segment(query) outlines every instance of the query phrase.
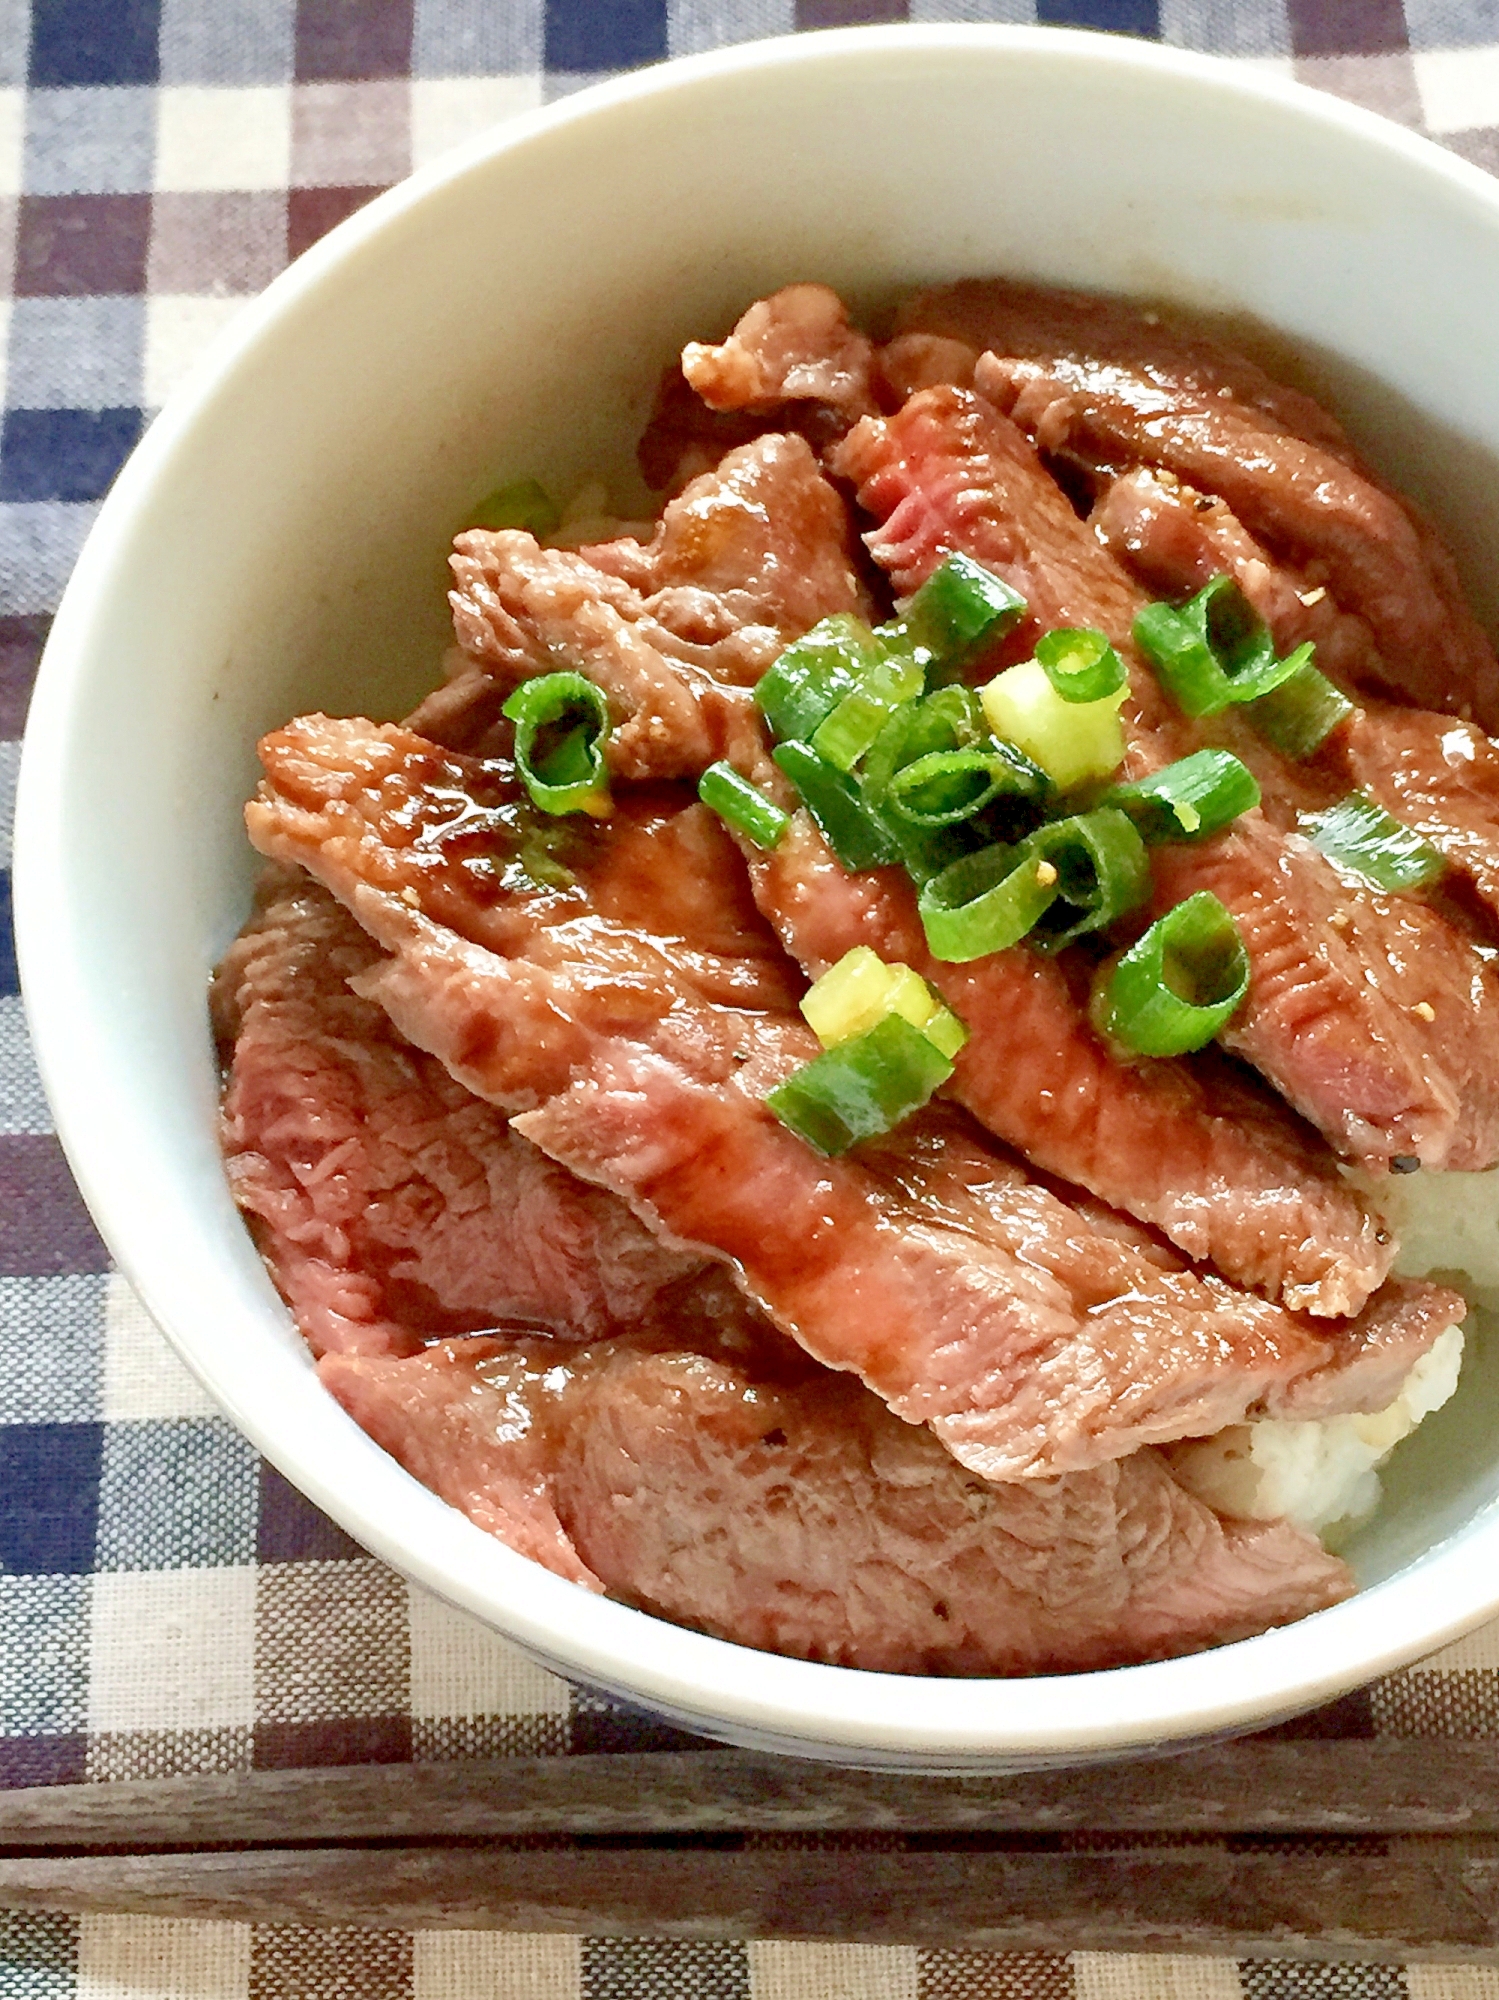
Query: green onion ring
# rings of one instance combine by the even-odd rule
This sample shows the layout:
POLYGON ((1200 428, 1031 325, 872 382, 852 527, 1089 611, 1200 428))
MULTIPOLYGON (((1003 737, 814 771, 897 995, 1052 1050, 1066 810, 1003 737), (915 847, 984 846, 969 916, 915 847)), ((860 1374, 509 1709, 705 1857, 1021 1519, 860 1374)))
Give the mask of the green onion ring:
POLYGON ((609 812, 610 798, 604 752, 610 729, 607 701, 601 690, 577 672, 559 672, 521 682, 505 703, 501 713, 515 724, 515 761, 517 771, 534 805, 550 815, 584 811, 599 817, 609 812))
POLYGON ((1144 777, 1113 787, 1101 802, 1126 812, 1146 842, 1199 840, 1219 831, 1260 801, 1260 789, 1253 775, 1239 759, 1227 751, 1210 748, 1194 752, 1144 777))
POLYGON ((897 769, 885 794, 890 810, 919 827, 934 829, 970 820, 999 796, 1029 797, 1033 793, 1025 760, 1006 746, 997 743, 988 749, 977 748, 931 752, 897 769))
POLYGON ((1036 643, 1035 656, 1054 690, 1063 701, 1074 704, 1091 703, 1119 692, 1128 678, 1122 661, 1102 632, 1087 628, 1060 628, 1048 632, 1036 643))
POLYGON ((1222 1030, 1247 995, 1250 975, 1249 955, 1229 912, 1211 892, 1199 891, 1161 916, 1116 962, 1101 969, 1094 988, 1092 1018, 1101 1035, 1133 1053, 1154 1057, 1178 1056, 1203 1047, 1222 1030))
POLYGON ((1033 941, 1052 951, 1088 932, 1104 928, 1149 898, 1151 877, 1146 846, 1128 817, 1114 806, 1101 806, 1086 814, 1043 824, 1021 844, 1036 860, 1057 870, 1057 897, 1033 927, 1033 941))
POLYGON ((992 846, 958 860, 926 883, 919 893, 918 906, 928 946, 934 957, 945 962, 967 962, 1010 947, 1025 937, 1058 896, 1060 875, 1055 867, 1045 868, 1023 842, 1014 847, 992 846))

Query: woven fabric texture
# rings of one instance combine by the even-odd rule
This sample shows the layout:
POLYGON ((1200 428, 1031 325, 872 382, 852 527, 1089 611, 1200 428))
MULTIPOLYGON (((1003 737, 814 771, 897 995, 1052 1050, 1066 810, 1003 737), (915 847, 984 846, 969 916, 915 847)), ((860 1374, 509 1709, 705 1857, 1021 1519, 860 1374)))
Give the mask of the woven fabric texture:
MULTIPOLYGON (((1042 20, 1146 35, 1302 80, 1371 106, 1499 172, 1499 14, 1489 0, 1034 0, 250 0, 0 0, 0 1563, 0 1786, 256 1768, 664 1747, 687 1739, 556 1679, 373 1562, 255 1456, 180 1368, 109 1261, 68 1178, 27 1045, 9 926, 10 819, 25 706, 49 618, 102 495, 154 412, 214 338, 289 259, 384 187, 475 131, 625 67, 773 33, 868 20, 1042 20)), ((0 1918, 0 1999, 193 2000, 1033 2000, 1394 2000, 1499 2000, 1499 1973, 1459 1968, 1318 1966, 1102 1955, 983 1954, 790 1944, 655 1944, 465 1933, 335 1933, 154 1919, 0 1918)), ((1499 1736, 1499 1629, 1491 1629, 1305 1723, 1315 1735, 1499 1736)))

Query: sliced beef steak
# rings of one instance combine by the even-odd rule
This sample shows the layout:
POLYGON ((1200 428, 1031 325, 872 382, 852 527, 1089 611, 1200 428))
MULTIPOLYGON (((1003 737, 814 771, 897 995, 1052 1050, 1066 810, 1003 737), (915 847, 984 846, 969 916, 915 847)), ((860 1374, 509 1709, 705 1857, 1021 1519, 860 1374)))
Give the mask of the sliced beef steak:
POLYGON ((558 1575, 596 1592, 604 1587, 578 1551, 557 1514, 553 1489, 554 1446, 536 1420, 548 1401, 546 1383, 560 1370, 559 1352, 544 1341, 477 1339, 437 1342, 421 1353, 401 1358, 330 1352, 318 1366, 322 1382, 363 1429, 418 1480, 501 1542, 558 1575))
POLYGON ((409 1353, 440 1334, 526 1325, 577 1339, 592 1339, 681 1306, 683 1291, 705 1276, 703 1258, 662 1246, 618 1201, 574 1179, 509 1128, 502 1114, 455 1083, 441 1065, 397 1036, 384 1012, 348 984, 379 962, 380 951, 326 889, 301 874, 272 870, 251 923, 231 948, 214 982, 215 1015, 222 1040, 230 1047, 221 1131, 229 1180, 277 1283, 314 1352, 409 1353))
POLYGON ((1215 343, 1180 335, 1116 304, 995 282, 948 287, 914 300, 902 318, 905 330, 957 339, 979 351, 972 384, 1048 451, 1116 471, 1144 464, 1166 468, 1203 492, 1221 495, 1248 528, 1283 558, 1336 575, 1340 602, 1365 620, 1404 692, 1434 708, 1456 703, 1490 727, 1499 724, 1499 660, 1464 599, 1453 565, 1427 525, 1361 466, 1338 427, 1313 402, 1215 343))
POLYGON ((1325 1148, 1277 1099, 1219 1059, 1118 1064, 1090 1028, 1083 1005, 1058 961, 1020 946, 965 965, 947 965, 929 956, 910 884, 893 869, 847 877, 804 812, 775 849, 748 861, 758 904, 812 977, 858 945, 870 946, 886 961, 911 963, 971 1029, 950 1090, 983 1124, 1039 1165, 1158 1228, 1188 1255, 1297 1308, 1328 1316, 1357 1312, 1388 1270, 1395 1245, 1346 1184, 1325 1148))
POLYGON ((675 493, 691 479, 714 469, 727 452, 767 432, 796 432, 818 453, 832 445, 858 417, 875 409, 871 386, 872 347, 851 324, 840 299, 825 286, 806 284, 788 287, 751 307, 722 344, 689 343, 679 363, 664 370, 651 417, 636 449, 640 470, 651 489, 675 493))
POLYGON ((682 375, 709 408, 720 411, 770 407, 789 401, 812 400, 839 414, 846 426, 877 409, 869 386, 873 352, 869 339, 852 326, 842 300, 826 285, 806 283, 789 286, 750 306, 721 345, 690 342, 682 353, 682 375))
POLYGON ((1003 280, 967 280, 918 293, 903 303, 897 318, 897 336, 933 335, 966 348, 974 358, 988 349, 1001 356, 1038 361, 1095 362, 1193 403, 1214 400, 1248 412, 1275 433, 1316 445, 1354 466, 1359 460, 1340 424, 1313 398, 1276 379, 1248 357, 1167 315, 1125 300, 1003 280))
POLYGON ((729 453, 717 470, 694 481, 668 506, 651 544, 626 539, 577 552, 542 548, 523 531, 468 531, 455 544, 451 600, 461 653, 449 683, 413 714, 412 727, 458 748, 478 745, 514 684, 529 676, 563 667, 581 670, 607 694, 615 727, 609 750, 614 770, 630 780, 694 775, 717 757, 731 753, 755 725, 747 691, 789 642, 825 616, 869 608, 853 561, 848 513, 800 436, 768 435, 729 453))
MULTIPOLYGON (((1365 693, 1360 705, 1309 766, 1288 766, 1249 731, 1239 731, 1234 747, 1255 767, 1268 796, 1288 825, 1296 813, 1324 806, 1355 785, 1431 839, 1491 918, 1499 917, 1499 747, 1473 724, 1446 714, 1396 704, 1365 693)), ((1318 666, 1347 689, 1386 685, 1392 682, 1365 623, 1341 610, 1330 589, 1278 564, 1221 502, 1143 468, 1112 481, 1090 518, 1099 537, 1157 594, 1185 598, 1218 574, 1232 574, 1272 632, 1282 655, 1308 640, 1316 645, 1318 666)))
POLYGON ((1341 1599, 1352 1589, 1350 1574, 1311 1538, 1285 1524, 1225 1522, 1183 1492, 1153 1451, 1071 1477, 993 1487, 965 1474, 926 1434, 898 1422, 846 1377, 772 1386, 721 1360, 616 1349, 569 1394, 570 1419, 556 1479, 556 1505, 576 1545, 614 1593, 725 1638, 794 1656, 887 1672, 985 1674, 1068 1672, 1164 1657, 1260 1631, 1341 1599))
MULTIPOLYGON (((1442 976, 1488 993, 1490 978, 1472 947, 1433 912, 1400 899, 1369 895, 1354 928, 1319 927, 1309 919, 1342 895, 1341 880, 1310 843, 1281 835, 1261 812, 1251 812, 1211 842, 1157 850, 1156 877, 1173 900, 1198 888, 1212 888, 1239 922, 1252 959, 1251 993, 1223 1038, 1345 1154, 1370 1165, 1409 1155, 1435 1166, 1490 1165, 1499 1151, 1499 988, 1478 1015, 1434 1028, 1388 980, 1388 969, 1408 956, 1413 924, 1442 976)), ((861 502, 881 524, 866 540, 903 593, 916 587, 949 550, 959 549, 999 572, 1027 598, 1031 616, 1005 644, 1025 646, 1047 625, 1091 626, 1104 630, 1131 668, 1128 770, 1146 770, 1219 738, 1175 711, 1134 651, 1131 626, 1144 594, 1077 517, 1016 426, 973 393, 949 387, 919 392, 891 420, 863 420, 838 450, 837 467, 857 483, 861 502)))
POLYGON ((764 1351, 687 1350, 620 1339, 577 1352, 553 1368, 531 1344, 448 1341, 407 1360, 332 1355, 320 1367, 324 1382, 371 1435, 415 1475, 490 1533, 562 1575, 736 1643, 872 1671, 972 1675, 1077 1671, 1169 1656, 1246 1636, 1341 1600, 1353 1587, 1348 1570, 1309 1537, 1283 1523, 1224 1521, 1177 1485, 1156 1452, 1064 1477, 994 1487, 966 1472, 923 1430, 901 1423, 849 1377, 768 1367, 764 1351))
POLYGON ((726 1263, 748 1296, 821 1362, 858 1374, 903 1417, 928 1424, 966 1464, 989 1477, 1035 1476, 1100 1463, 1154 1439, 1213 1431, 1250 1407, 1271 1406, 1293 1380, 1336 1361, 1339 1338, 1213 1280, 1175 1271, 1087 1221, 944 1113, 910 1122, 889 1144, 825 1162, 779 1124, 763 1104, 764 1091, 817 1049, 793 1008, 787 969, 768 930, 758 927, 732 846, 704 809, 635 801, 580 867, 574 890, 475 889, 443 852, 440 825, 467 825, 504 778, 395 729, 309 717, 265 741, 266 787, 247 815, 255 844, 318 875, 392 956, 358 982, 409 1038, 439 1057, 460 1083, 521 1116, 517 1127, 569 1169, 618 1193, 667 1241, 699 1247, 726 1263))

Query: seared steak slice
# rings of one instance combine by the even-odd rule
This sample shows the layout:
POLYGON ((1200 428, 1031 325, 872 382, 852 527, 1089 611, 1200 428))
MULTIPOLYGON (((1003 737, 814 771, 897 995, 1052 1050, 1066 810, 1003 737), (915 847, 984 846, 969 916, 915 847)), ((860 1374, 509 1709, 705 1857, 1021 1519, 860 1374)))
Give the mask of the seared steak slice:
MULTIPOLYGON (((1248 730, 1233 745, 1255 767, 1272 805, 1282 801, 1287 825, 1295 813, 1325 805, 1354 785, 1367 790, 1393 813, 1428 836, 1491 915, 1499 916, 1499 748, 1474 725, 1452 716, 1365 696, 1311 765, 1289 766, 1248 730)), ((1232 574, 1274 635, 1282 655, 1307 640, 1316 644, 1318 665, 1347 688, 1387 685, 1392 680, 1363 621, 1342 611, 1330 590, 1280 566, 1223 504, 1142 469, 1113 481, 1091 516, 1096 533, 1154 593, 1187 596, 1218 574, 1232 574)))
POLYGON ((543 1340, 476 1338, 437 1342, 420 1353, 400 1358, 329 1352, 319 1364, 320 1379, 357 1423, 415 1478, 507 1546, 562 1577, 597 1592, 604 1587, 576 1549, 556 1510, 552 1476, 556 1448, 537 1420, 547 1402, 546 1383, 561 1366, 558 1349, 543 1340))
POLYGON ((1177 1486, 1153 1451, 1070 1477, 993 1487, 967 1474, 921 1431, 899 1423, 846 1377, 771 1386, 727 1361, 614 1347, 564 1397, 569 1422, 556 1473, 556 1505, 575 1543, 612 1592, 727 1639, 795 1656, 891 1673, 1008 1674, 1075 1671, 1163 1657, 1254 1633, 1342 1599, 1353 1587, 1345 1567, 1289 1524, 1224 1522, 1177 1486))
POLYGON ((962 966, 940 963, 928 953, 909 883, 892 869, 847 877, 804 812, 772 853, 748 855, 757 901, 792 953, 814 977, 860 943, 889 961, 912 963, 971 1029, 949 1090, 985 1125, 1039 1165, 1158 1228, 1187 1254, 1298 1309, 1333 1316, 1357 1312, 1388 1270, 1396 1247, 1341 1177, 1325 1148, 1280 1102, 1218 1058, 1119 1064, 1088 1025, 1083 1006, 1058 961, 1020 946, 962 966))
POLYGON ((858 1374, 910 1422, 926 1421, 961 1460, 990 1478, 1035 1476, 1097 1463, 1154 1439, 1212 1431, 1336 1358, 1338 1339, 1215 1280, 1170 1271, 1113 1233, 1101 1232, 943 1113, 909 1123, 886 1145, 825 1162, 778 1123, 763 1104, 764 1091, 817 1049, 797 1015, 771 934, 750 929, 753 908, 729 841, 704 809, 635 801, 580 867, 576 889, 538 892, 475 882, 462 854, 444 854, 444 828, 470 827, 504 778, 393 728, 309 717, 265 740, 266 787, 247 815, 255 844, 318 875, 392 956, 358 982, 409 1038, 439 1057, 460 1083, 522 1116, 517 1128, 572 1170, 617 1192, 667 1241, 699 1247, 726 1263, 748 1296, 820 1361, 858 1374))
POLYGON ((1409 1373, 1441 1334, 1467 1316, 1467 1303, 1460 1295, 1422 1281, 1394 1278, 1386 1283, 1347 1334, 1331 1367, 1297 1379, 1266 1402, 1265 1413, 1273 1417, 1312 1420, 1348 1412, 1350 1382, 1357 1379, 1361 1411, 1374 1412, 1387 1408, 1399 1395, 1409 1373))
POLYGON ((214 984, 216 1024, 230 1051, 221 1130, 229 1180, 270 1269, 313 1352, 408 1353, 438 1335, 492 1327, 540 1327, 574 1339, 593 1339, 682 1305, 682 1291, 705 1272, 703 1257, 664 1247, 617 1201, 579 1182, 508 1128, 502 1114, 455 1083, 439 1062, 400 1039, 380 1007, 355 993, 349 984, 380 961, 380 951, 328 891, 299 873, 271 871, 253 919, 228 952, 214 984))
POLYGON ((1094 362, 1127 378, 1136 376, 1194 406, 1209 399, 1249 413, 1274 432, 1315 445, 1356 467, 1358 457, 1338 422, 1311 397, 1274 378, 1245 355, 1136 302, 997 279, 964 281, 918 293, 904 303, 897 317, 898 336, 933 335, 965 346, 974 357, 988 349, 1003 357, 1040 361, 1094 362))
POLYGON ((787 401, 813 400, 838 413, 846 426, 877 409, 869 387, 873 351, 869 339, 852 326, 840 297, 824 284, 805 283, 788 286, 749 307, 722 345, 689 342, 682 354, 682 375, 705 404, 716 411, 768 408, 787 401))
POLYGON ((637 460, 648 487, 675 493, 691 479, 714 469, 728 451, 768 432, 797 432, 819 453, 840 438, 854 420, 876 408, 871 393, 872 345, 851 326, 839 297, 820 284, 790 286, 751 307, 721 345, 690 343, 680 361, 664 370, 650 419, 637 447, 637 460))
POLYGON ((624 540, 577 552, 542 548, 525 532, 472 530, 459 537, 452 562, 454 623, 462 651, 453 682, 413 713, 410 726, 425 734, 433 723, 453 747, 474 747, 519 679, 560 667, 580 669, 607 693, 616 730, 609 749, 615 770, 631 779, 694 775, 717 757, 730 753, 755 726, 747 691, 789 642, 825 616, 869 608, 854 565, 847 511, 800 437, 771 434, 728 454, 716 471, 697 479, 668 506, 650 545, 624 540))
MULTIPOLYGON (((1239 922, 1254 966, 1250 995, 1223 1038, 1344 1153, 1374 1166, 1404 1154, 1434 1166, 1491 1163, 1499 1149, 1499 1009, 1436 1030, 1387 987, 1386 970, 1407 949, 1411 905, 1373 894, 1364 900, 1359 925, 1344 931, 1314 927, 1310 916, 1343 894, 1339 877, 1308 842, 1283 837, 1256 811, 1201 846, 1158 850, 1156 876, 1174 899, 1202 887, 1218 894, 1239 922)), ((1006 644, 1007 652, 1032 643, 1038 629, 1055 624, 1102 628, 1131 667, 1132 700, 1126 707, 1131 771, 1147 770, 1219 737, 1176 712, 1134 651, 1130 629, 1144 595, 1077 517, 1016 426, 971 392, 948 387, 919 392, 890 420, 861 422, 835 454, 838 468, 857 483, 862 503, 882 525, 865 538, 902 593, 915 588, 948 551, 957 547, 999 572, 1028 598, 1032 615, 1006 644)), ((1488 977, 1477 955, 1432 912, 1421 910, 1425 948, 1445 966, 1461 962, 1464 987, 1488 977)))
POLYGON ((1279 426, 1268 413, 1236 396, 1169 376, 1156 380, 1148 365, 1084 353, 1023 354, 988 341, 974 371, 973 386, 1048 451, 1080 456, 1102 468, 1127 470, 1142 463, 1167 468, 1200 491, 1220 495, 1253 533, 1289 561, 1336 579, 1340 602, 1364 619, 1403 691, 1432 707, 1453 704, 1491 726, 1499 722, 1499 660, 1465 601, 1453 564, 1429 528, 1340 449, 1279 426))
POLYGON ((993 1486, 964 1471, 922 1430, 899 1422, 850 1378, 766 1369, 764 1355, 652 1347, 624 1339, 580 1351, 552 1370, 527 1343, 446 1342, 405 1361, 332 1356, 319 1371, 331 1390, 379 1444, 480 1526, 561 1574, 736 1643, 872 1671, 976 1675, 1077 1671, 1163 1657, 1246 1636, 1341 1600, 1353 1587, 1347 1568, 1287 1523, 1225 1521, 1177 1485, 1156 1452, 1062 1478, 993 1486))

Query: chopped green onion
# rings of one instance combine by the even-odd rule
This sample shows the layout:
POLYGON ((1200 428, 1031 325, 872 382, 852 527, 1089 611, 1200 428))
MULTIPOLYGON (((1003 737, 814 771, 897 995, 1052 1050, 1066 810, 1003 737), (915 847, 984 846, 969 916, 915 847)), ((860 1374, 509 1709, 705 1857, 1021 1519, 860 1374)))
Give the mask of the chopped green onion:
POLYGON ((896 770, 885 794, 891 811, 921 827, 934 829, 968 821, 1001 796, 1033 798, 1036 791, 1032 766, 1007 744, 994 744, 987 748, 933 751, 896 770))
POLYGON ((1102 806, 1088 813, 1041 825, 1020 847, 1033 858, 1039 872, 1050 868, 1056 883, 1056 897, 1034 926, 1034 940, 1054 950, 1083 934, 1103 928, 1149 899, 1151 870, 1143 841, 1128 817, 1114 806, 1102 806))
POLYGON ((1384 890, 1399 892, 1426 887, 1442 873, 1445 863, 1439 850, 1421 834, 1399 821, 1365 793, 1354 791, 1321 813, 1302 815, 1299 824, 1312 842, 1337 865, 1384 890))
POLYGON ((1309 661, 1277 687, 1246 705, 1245 714, 1259 734, 1285 755, 1299 762, 1311 757, 1340 723, 1353 713, 1354 704, 1309 661))
POLYGON ((1311 661, 1312 645, 1301 645, 1283 660, 1276 659, 1272 636, 1232 577, 1220 574, 1178 611, 1163 603, 1150 604, 1135 618, 1134 639, 1185 713, 1197 717, 1218 713, 1230 704, 1252 702, 1282 685, 1311 661))
POLYGON ((758 787, 745 778, 729 763, 720 760, 707 768, 699 782, 698 797, 730 826, 743 833, 763 849, 774 849, 789 823, 789 816, 758 787))
POLYGON ((819 726, 811 740, 815 751, 842 771, 850 771, 871 746, 895 710, 921 694, 925 681, 919 664, 907 655, 886 655, 873 662, 863 672, 857 685, 842 697, 819 726))
POLYGON ((952 1075, 953 1064, 920 1029, 897 1013, 887 1014, 868 1031, 842 1042, 797 1070, 765 1097, 766 1105, 782 1123, 824 1155, 837 1156, 859 1141, 886 1133, 929 1100, 934 1091, 952 1075))
POLYGON ((1232 683, 1260 673, 1275 662, 1273 638, 1234 578, 1225 573, 1215 577, 1183 606, 1181 614, 1198 631, 1232 683))
POLYGON ((497 488, 478 503, 471 513, 470 526, 489 529, 525 529, 539 539, 556 532, 561 520, 560 511, 542 486, 535 479, 525 478, 497 488))
POLYGON ((1227 1023, 1248 992, 1250 969, 1248 954, 1229 912, 1212 893, 1201 890, 1167 912, 1110 968, 1102 972, 1094 990, 1093 1020, 1102 1035, 1135 1053, 1157 1057, 1177 1056, 1204 1047, 1227 1023))
POLYGON ((1062 698, 1039 659, 1032 659, 1002 671, 980 691, 983 711, 996 738, 1015 745, 1062 792, 1112 775, 1124 758, 1125 744, 1119 712, 1127 691, 1123 685, 1097 701, 1077 702, 1062 698))
POLYGON ((841 864, 852 872, 872 868, 899 859, 899 852, 890 832, 864 799, 855 780, 818 756, 805 742, 793 741, 780 744, 772 753, 775 762, 795 786, 800 797, 841 864))
POLYGON ((1206 748, 1167 765, 1148 776, 1112 788, 1102 803, 1124 810, 1146 842, 1194 840, 1213 835, 1259 802, 1260 789, 1250 770, 1230 752, 1206 748))
POLYGON ((966 687, 953 685, 897 707, 881 730, 864 758, 862 773, 866 794, 874 804, 883 805, 896 775, 907 766, 930 754, 975 747, 988 737, 977 695, 966 687))
POLYGON ((1035 653, 1054 691, 1068 704, 1090 703, 1115 694, 1127 684, 1126 668, 1102 632, 1085 628, 1060 628, 1047 632, 1036 644, 1035 653))
POLYGON ((1027 603, 1008 584, 968 556, 956 552, 949 555, 911 597, 899 619, 878 629, 893 649, 909 651, 927 672, 928 685, 934 688, 959 677, 965 664, 1015 625, 1025 613, 1027 603))
POLYGON ((960 859, 922 886, 917 904, 928 945, 935 958, 947 962, 966 962, 1009 947, 1024 938, 1059 895, 1059 869, 1039 859, 1022 844, 1012 847, 995 845, 960 859))
POLYGON ((1205 638, 1183 614, 1164 602, 1155 602, 1144 607, 1133 620, 1133 639, 1180 708, 1189 716, 1196 717, 1217 713, 1232 699, 1227 678, 1205 638))
POLYGON ((521 682, 503 706, 503 714, 515 724, 515 760, 517 772, 535 806, 553 815, 583 811, 599 818, 608 814, 611 802, 603 752, 610 728, 605 695, 578 672, 560 672, 521 682))
POLYGON ((840 700, 858 686, 864 673, 884 659, 884 650, 867 624, 852 614, 836 614, 823 620, 786 648, 755 686, 755 699, 777 739, 809 741, 840 700))
POLYGON ((830 1048, 868 1030, 888 1014, 897 1013, 921 1030, 947 1057, 953 1057, 968 1039, 967 1030, 908 964, 883 962, 868 946, 855 947, 817 979, 799 1003, 801 1011, 825 1048, 830 1048))

